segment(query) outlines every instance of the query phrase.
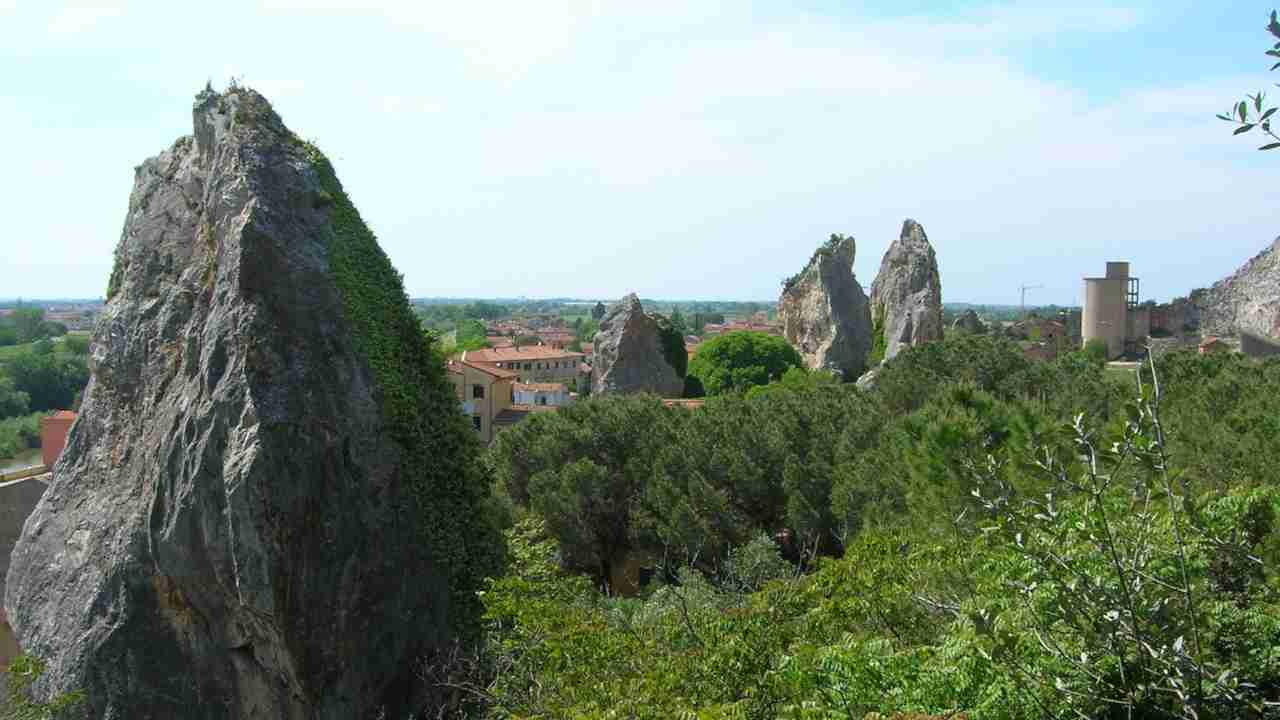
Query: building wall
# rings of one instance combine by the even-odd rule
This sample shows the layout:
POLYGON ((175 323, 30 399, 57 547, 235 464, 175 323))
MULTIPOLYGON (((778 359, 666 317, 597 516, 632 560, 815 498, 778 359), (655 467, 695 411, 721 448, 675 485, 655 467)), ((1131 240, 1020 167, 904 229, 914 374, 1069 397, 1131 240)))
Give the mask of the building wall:
POLYGON ((1280 356, 1280 342, 1268 339, 1246 332, 1240 333, 1241 343, 1241 351, 1249 357, 1263 357, 1280 356))
POLYGON ((1118 357, 1123 353, 1127 318, 1126 297, 1127 279, 1107 278, 1086 278, 1084 282, 1085 303, 1082 318, 1082 344, 1086 344, 1093 339, 1100 339, 1106 342, 1108 359, 1118 357))
POLYGON ((578 377, 578 362, 573 358, 528 361, 505 363, 503 369, 507 369, 518 374, 520 382, 535 383, 555 382, 568 383, 578 377), (554 366, 559 363, 559 367, 554 366))
POLYGON ((1140 342, 1144 340, 1150 333, 1151 327, 1151 308, 1140 306, 1128 311, 1129 319, 1128 325, 1129 329, 1128 339, 1134 340, 1140 342))
POLYGON ((528 405, 542 405, 556 407, 561 407, 569 404, 568 390, 561 389, 557 391, 535 390, 514 390, 515 404, 528 405))
POLYGON ((45 466, 52 468, 65 446, 68 434, 75 419, 74 415, 69 417, 56 415, 46 417, 41 420, 41 439, 42 461, 45 466))
MULTIPOLYGON (((26 520, 45 491, 47 475, 0 484, 0 599, 5 593, 5 580, 9 567, 11 555, 26 520)), ((14 633, 0 603, 0 667, 6 667, 20 652, 14 633)))
POLYGON ((499 413, 511 406, 513 397, 511 380, 498 378, 466 365, 460 365, 462 373, 450 373, 450 379, 454 386, 456 396, 462 404, 462 412, 473 422, 472 418, 479 417, 480 426, 477 432, 483 443, 490 443, 494 436, 493 418, 499 413), (482 387, 484 398, 474 398, 474 387, 482 387))

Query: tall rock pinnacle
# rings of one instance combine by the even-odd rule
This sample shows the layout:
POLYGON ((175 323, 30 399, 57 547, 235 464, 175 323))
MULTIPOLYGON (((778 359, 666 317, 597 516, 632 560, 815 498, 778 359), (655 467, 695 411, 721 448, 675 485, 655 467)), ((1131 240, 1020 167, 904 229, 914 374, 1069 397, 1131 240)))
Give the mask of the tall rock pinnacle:
POLYGON ((904 222, 899 239, 891 244, 883 257, 880 269, 871 287, 870 303, 875 335, 872 362, 876 363, 890 359, 904 348, 943 339, 943 327, 940 282, 935 252, 920 224, 910 218, 904 222))
POLYGON ((400 278, 344 192, 326 158, 287 129, 262 95, 234 87, 223 94, 207 90, 196 96, 193 133, 138 167, 104 309, 92 343, 92 373, 80 414, 45 495, 27 522, 13 555, 4 605, 24 650, 48 663, 36 694, 83 691, 90 717, 144 719, 332 718, 403 717, 425 701, 415 672, 422 657, 443 646, 476 615, 479 574, 489 570, 497 538, 475 519, 486 490, 476 468, 477 445, 407 303, 400 278))
POLYGON ((684 340, 677 334, 671 337, 671 330, 645 312, 639 299, 633 292, 608 308, 600 323, 600 328, 594 339, 593 395, 646 392, 669 398, 681 397, 684 385, 683 376, 684 340))
POLYGON ((785 338, 799 353, 808 368, 834 371, 850 380, 858 377, 865 368, 867 355, 871 345, 871 319, 868 301, 852 270, 856 250, 854 238, 832 235, 829 241, 818 249, 802 271, 786 281, 778 303, 778 312, 783 324, 785 338))

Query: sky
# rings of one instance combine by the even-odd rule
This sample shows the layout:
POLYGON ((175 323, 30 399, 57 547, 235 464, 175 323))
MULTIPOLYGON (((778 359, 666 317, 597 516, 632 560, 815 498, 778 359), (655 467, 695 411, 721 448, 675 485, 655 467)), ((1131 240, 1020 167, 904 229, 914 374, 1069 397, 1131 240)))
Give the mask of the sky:
POLYGON ((1280 71, 1269 75, 1267 15, 1278 2, 1178 0, 1113 4, 813 0, 765 2, 526 0, 513 3, 349 0, 76 3, 0 0, 0 199, 0 297, 97 297, 103 295, 137 166, 191 131, 191 99, 210 79, 218 89, 232 79, 264 93, 294 132, 325 149, 349 194, 401 273, 410 296, 618 298, 631 291, 653 298, 769 300, 832 232, 857 240, 856 276, 868 287, 905 217, 920 221, 937 251, 944 301, 1016 304, 1023 284, 1029 303, 1079 304, 1082 277, 1101 275, 1107 260, 1130 260, 1145 299, 1167 300, 1227 275, 1280 235, 1280 206, 1274 201, 1280 151, 1257 152, 1258 135, 1235 136, 1214 114, 1263 87, 1280 96, 1280 71))

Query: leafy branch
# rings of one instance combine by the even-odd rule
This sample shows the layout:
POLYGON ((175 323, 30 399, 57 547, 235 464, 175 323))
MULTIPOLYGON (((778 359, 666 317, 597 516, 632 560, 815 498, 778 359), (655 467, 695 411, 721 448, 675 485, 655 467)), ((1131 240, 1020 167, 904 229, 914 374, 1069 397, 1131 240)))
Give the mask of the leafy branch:
MULTIPOLYGON (((1276 107, 1263 108, 1266 100, 1263 90, 1255 94, 1246 96, 1246 100, 1239 101, 1228 112, 1216 115, 1219 119, 1237 125, 1232 135, 1240 135, 1258 128, 1274 141, 1261 146, 1258 150, 1270 150, 1280 148, 1280 136, 1272 129, 1271 117, 1277 111, 1276 107)), ((1273 36, 1280 40, 1280 23, 1277 19, 1277 13, 1273 9, 1267 29, 1273 36)), ((1265 54, 1278 60, 1270 69, 1273 71, 1280 67, 1280 42, 1276 42, 1265 54)))

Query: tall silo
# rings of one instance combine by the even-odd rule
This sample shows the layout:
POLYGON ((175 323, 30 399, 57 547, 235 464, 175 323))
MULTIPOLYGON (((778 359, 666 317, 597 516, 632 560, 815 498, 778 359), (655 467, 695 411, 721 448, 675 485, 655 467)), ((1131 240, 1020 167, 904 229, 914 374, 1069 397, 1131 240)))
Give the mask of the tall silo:
POLYGON ((1124 354, 1128 330, 1128 307, 1130 291, 1129 262, 1107 262, 1105 277, 1084 279, 1084 305, 1082 319, 1082 342, 1087 344, 1091 339, 1101 339, 1106 342, 1108 360, 1124 354))

